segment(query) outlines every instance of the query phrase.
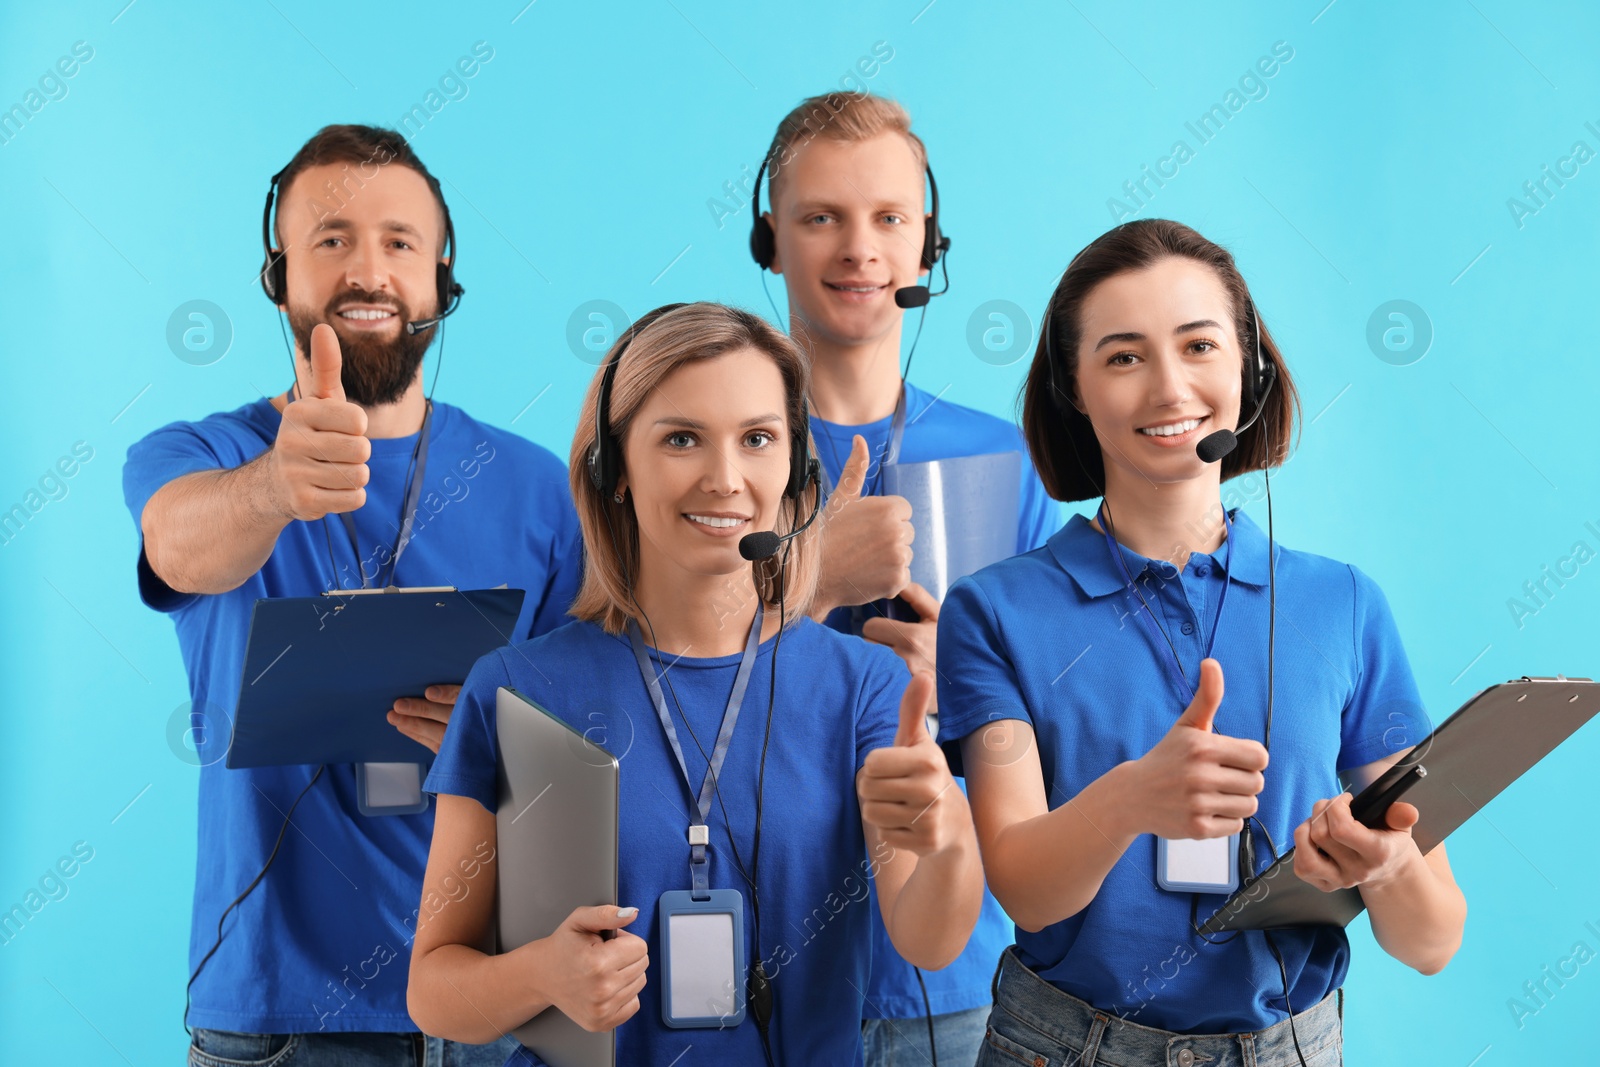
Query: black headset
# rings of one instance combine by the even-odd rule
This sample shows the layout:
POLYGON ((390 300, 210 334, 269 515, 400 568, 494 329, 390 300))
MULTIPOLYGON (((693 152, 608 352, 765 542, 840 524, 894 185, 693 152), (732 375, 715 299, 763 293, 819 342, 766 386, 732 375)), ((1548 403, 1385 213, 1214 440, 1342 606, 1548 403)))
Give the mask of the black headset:
MULTIPOLYGON (((464 294, 464 287, 455 281, 453 270, 456 250, 456 242, 450 213, 437 180, 431 175, 422 173, 435 195, 444 215, 446 237, 445 250, 447 257, 436 265, 436 308, 434 317, 406 324, 406 332, 413 333, 428 328, 454 312, 464 294)), ((262 233, 265 259, 259 276, 264 294, 277 306, 284 307, 287 303, 286 257, 283 251, 275 249, 272 244, 272 221, 276 190, 284 173, 288 170, 287 166, 271 177, 263 214, 262 233)))
MULTIPOLYGON (((770 269, 776 253, 775 234, 771 225, 762 215, 760 204, 762 179, 775 152, 762 161, 757 173, 752 202, 752 228, 750 238, 751 253, 756 263, 764 270, 770 269)), ((925 164, 925 171, 931 192, 931 211, 924 219, 924 241, 921 253, 922 267, 931 271, 934 265, 950 247, 950 238, 942 234, 939 224, 939 196, 936 182, 930 165, 925 164)))
MULTIPOLYGON (((609 416, 610 398, 617 367, 624 352, 636 337, 662 317, 689 305, 685 303, 674 303, 659 307, 647 313, 627 329, 619 340, 605 366, 596 400, 595 439, 588 452, 587 466, 591 484, 604 496, 613 496, 621 472, 622 456, 621 445, 612 431, 609 416)), ((816 477, 821 462, 810 455, 808 414, 802 406, 797 424, 791 426, 790 473, 783 495, 798 503, 808 484, 816 477)))

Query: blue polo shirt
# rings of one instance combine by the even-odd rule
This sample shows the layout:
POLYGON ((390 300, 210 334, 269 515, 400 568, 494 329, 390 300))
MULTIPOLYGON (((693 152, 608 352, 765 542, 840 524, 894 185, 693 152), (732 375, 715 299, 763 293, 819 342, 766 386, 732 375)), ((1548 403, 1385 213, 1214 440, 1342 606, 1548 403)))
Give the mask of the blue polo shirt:
MULTIPOLYGON (((1049 806, 1059 807, 1120 762, 1142 757, 1164 737, 1189 700, 1171 678, 1167 644, 1133 613, 1143 610, 1100 532, 1076 515, 1043 548, 997 564, 954 584, 939 623, 939 695, 944 739, 960 739, 1001 718, 1027 721, 1035 732, 1049 806)), ((1338 773, 1363 766, 1420 741, 1431 729, 1387 603, 1379 587, 1353 566, 1278 547, 1275 694, 1270 760, 1258 815, 1282 852, 1316 800, 1339 794, 1338 773)), ((1080 912, 1037 933, 1016 932, 1020 959, 1040 976, 1100 1010, 1167 1031, 1215 1033, 1259 1030, 1285 1018, 1282 977, 1262 934, 1250 931, 1221 944, 1204 943, 1190 928, 1190 894, 1165 892, 1155 883, 1156 838, 1141 834, 1115 864, 1092 902, 1080 912)), ((1267 703, 1268 541, 1258 526, 1235 510, 1231 535, 1215 554, 1194 553, 1182 569, 1123 550, 1145 601, 1160 615, 1189 679, 1196 678, 1226 579, 1233 580, 1213 652, 1223 668, 1226 686, 1215 729, 1228 735, 1262 740, 1267 703)), ((1280 930, 1274 935, 1285 959, 1294 1009, 1307 1009, 1343 982, 1349 960, 1348 942, 1342 928, 1280 930)), ((1226 897, 1201 893, 1197 915, 1208 917, 1226 897)), ((1270 852, 1258 837, 1257 868, 1270 863, 1270 852)))
MULTIPOLYGON (((434 814, 370 817, 359 814, 355 767, 331 764, 300 804, 267 876, 227 920, 224 939, 193 985, 190 1026, 243 1032, 416 1031, 404 1004, 409 958, 434 814)), ((220 916, 264 865, 290 806, 315 772, 308 766, 227 769, 224 763, 253 605, 258 598, 315 596, 335 586, 360 587, 359 565, 371 576, 395 538, 407 471, 417 436, 373 440, 367 503, 354 514, 362 557, 357 560, 339 518, 288 524, 263 567, 233 591, 216 595, 177 594, 151 571, 141 543, 137 566, 141 598, 173 618, 195 708, 210 711, 200 725, 197 865, 190 943, 191 972, 216 939, 220 916)), ((435 401, 431 443, 411 541, 401 557, 394 583, 404 586, 451 584, 464 589, 507 585, 527 592, 514 637, 545 632, 560 623, 581 579, 581 543, 564 463, 537 444, 477 421, 456 407, 435 401)), ((129 448, 123 491, 136 526, 147 502, 166 483, 190 472, 238 467, 273 445, 282 415, 264 398, 231 412, 163 426, 129 448)))
MULTIPOLYGON (((1014 451, 1021 457, 1017 516, 996 516, 996 522, 1016 523, 1016 552, 1026 552, 1043 544, 1060 526, 1060 505, 1048 496, 1030 461, 1022 435, 1014 424, 906 383, 906 422, 898 462, 913 463, 1014 451)), ((924 972, 929 1011, 942 1014, 985 1006, 991 1002, 990 987, 1000 952, 1012 942, 1012 925, 992 895, 986 891, 980 918, 964 952, 951 965, 938 972, 924 972)), ((924 1001, 913 968, 897 954, 876 911, 873 925, 874 959, 864 1018, 910 1018, 924 1015, 924 1001)), ((845 425, 812 418, 811 430, 831 482, 837 484, 857 433, 867 440, 871 458, 864 487, 870 491, 880 486, 880 465, 891 429, 892 416, 866 425, 845 425)), ((845 633, 851 632, 851 609, 841 607, 828 615, 828 626, 845 633)))
MULTIPOLYGON (((854 780, 869 751, 893 744, 908 671, 894 653, 803 619, 784 632, 776 654, 776 692, 766 769, 758 882, 762 919, 760 955, 773 979, 772 1046, 780 1064, 862 1064, 860 1020, 870 949, 868 886, 875 868, 867 849, 854 780)), ((753 1017, 727 1029, 669 1029, 661 1021, 662 960, 657 905, 662 892, 689 889, 688 792, 626 635, 609 635, 593 623, 575 621, 543 637, 487 655, 471 671, 426 784, 428 791, 471 797, 493 813, 497 805, 497 689, 514 687, 619 758, 619 905, 641 909, 627 930, 647 941, 651 961, 637 1013, 617 1029, 617 1062, 632 1067, 666 1067, 673 1063, 756 1065, 765 1061, 753 1017)), ((747 960, 757 958, 750 890, 733 862, 735 846, 747 871, 752 862, 758 775, 773 679, 775 637, 762 642, 718 781, 722 802, 711 802, 709 886, 743 894, 747 960)), ((651 651, 656 671, 670 668, 673 696, 666 696, 697 794, 719 729, 741 657, 660 656, 651 651), (701 744, 687 737, 679 707, 701 744)), ((510 1062, 539 1063, 524 1049, 510 1062)))

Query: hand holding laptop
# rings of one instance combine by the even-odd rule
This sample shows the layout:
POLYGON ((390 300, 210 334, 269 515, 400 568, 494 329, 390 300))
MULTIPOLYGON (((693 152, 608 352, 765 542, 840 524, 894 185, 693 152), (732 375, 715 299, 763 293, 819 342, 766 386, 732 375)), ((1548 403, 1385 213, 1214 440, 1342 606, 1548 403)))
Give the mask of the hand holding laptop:
POLYGON ((576 908, 549 937, 534 941, 515 951, 535 955, 539 974, 548 987, 539 991, 540 995, 586 1031, 598 1033, 613 1030, 639 1011, 638 993, 644 988, 649 961, 646 941, 620 928, 637 919, 638 909, 603 905, 576 908))

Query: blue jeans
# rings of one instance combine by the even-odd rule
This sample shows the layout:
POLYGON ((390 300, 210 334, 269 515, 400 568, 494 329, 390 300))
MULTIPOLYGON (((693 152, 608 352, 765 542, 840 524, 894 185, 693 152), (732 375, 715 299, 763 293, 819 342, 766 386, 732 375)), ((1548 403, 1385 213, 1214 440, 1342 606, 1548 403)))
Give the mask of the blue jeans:
POLYGON ((189 1067, 400 1067, 501 1067, 518 1045, 512 1037, 484 1046, 456 1043, 417 1033, 358 1033, 253 1034, 195 1028, 187 1060, 189 1067))
MULTIPOLYGON (((862 1028, 866 1067, 928 1067, 933 1061, 929 1048, 927 1019, 920 1017, 864 1019, 862 1028)), ((982 1043, 989 1010, 986 1006, 931 1016, 940 1067, 971 1067, 982 1043)))
POLYGON ((1293 1015, 1293 1033, 1288 1019, 1258 1032, 1211 1035, 1181 1034, 1138 1025, 1096 1009, 1039 978, 1006 949, 997 972, 995 1003, 976 1067, 1093 1067, 1098 1064, 1126 1067, 1300 1067, 1294 1037, 1308 1067, 1336 1067, 1342 1063, 1342 991, 1336 989, 1315 1006, 1293 1015))

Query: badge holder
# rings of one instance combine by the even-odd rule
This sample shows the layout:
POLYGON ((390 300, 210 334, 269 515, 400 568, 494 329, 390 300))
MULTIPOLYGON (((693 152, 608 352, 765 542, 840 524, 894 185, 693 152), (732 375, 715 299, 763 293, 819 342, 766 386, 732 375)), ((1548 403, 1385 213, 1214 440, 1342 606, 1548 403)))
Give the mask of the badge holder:
POLYGON ((1235 834, 1225 838, 1195 839, 1168 839, 1157 837, 1156 871, 1158 885, 1166 891, 1231 894, 1238 888, 1238 858, 1241 835, 1235 834))
POLYGON ((429 802, 427 794, 422 791, 423 768, 420 764, 405 762, 356 763, 358 809, 363 816, 378 816, 416 814, 427 810, 429 802))
POLYGON ((743 897, 736 889, 712 890, 707 887, 705 850, 710 828, 701 823, 690 827, 691 871, 695 888, 689 891, 667 891, 659 897, 658 916, 663 972, 661 997, 663 1023, 670 1028, 729 1028, 741 1025, 746 1012, 744 913, 743 897))

